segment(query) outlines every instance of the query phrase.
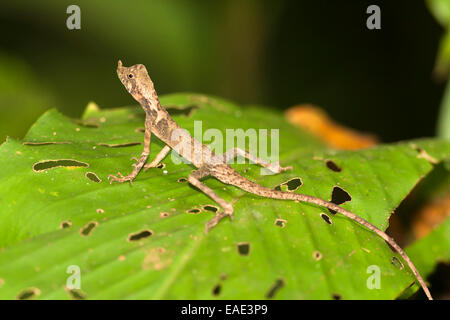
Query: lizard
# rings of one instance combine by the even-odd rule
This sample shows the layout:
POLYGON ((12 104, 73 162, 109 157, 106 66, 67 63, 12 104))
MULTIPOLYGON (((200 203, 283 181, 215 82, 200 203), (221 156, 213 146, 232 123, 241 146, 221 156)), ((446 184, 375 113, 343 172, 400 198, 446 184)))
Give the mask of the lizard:
POLYGON ((200 180, 210 175, 225 184, 234 186, 258 196, 275 199, 292 200, 311 204, 327 208, 339 213, 372 231, 387 242, 406 262, 418 281, 429 300, 433 299, 428 288, 419 272, 411 260, 396 241, 379 228, 357 215, 331 202, 313 196, 291 192, 286 192, 265 187, 245 178, 227 164, 239 155, 276 173, 292 169, 292 167, 281 167, 279 163, 270 163, 251 154, 244 150, 236 148, 227 151, 221 155, 216 155, 208 146, 193 138, 187 131, 182 129, 172 118, 160 102, 152 81, 145 66, 141 63, 126 68, 119 59, 117 69, 117 75, 126 89, 145 111, 145 126, 143 150, 139 158, 131 158, 136 160, 131 173, 125 176, 119 172, 115 175, 108 175, 109 182, 132 182, 142 169, 156 168, 172 149, 197 168, 188 177, 188 182, 219 204, 222 210, 206 223, 205 232, 209 231, 225 217, 233 218, 233 205, 222 198, 200 180), (150 146, 152 133, 166 144, 151 162, 147 163, 150 152, 150 146), (177 132, 178 137, 174 139, 174 132, 177 132))

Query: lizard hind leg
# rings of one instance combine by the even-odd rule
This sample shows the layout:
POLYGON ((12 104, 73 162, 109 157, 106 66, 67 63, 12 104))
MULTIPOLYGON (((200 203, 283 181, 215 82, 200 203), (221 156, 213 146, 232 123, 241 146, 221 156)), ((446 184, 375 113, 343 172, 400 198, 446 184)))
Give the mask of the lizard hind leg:
POLYGON ((209 175, 210 171, 206 167, 202 167, 190 174, 188 180, 189 183, 200 190, 222 207, 223 211, 219 213, 214 217, 206 223, 205 228, 206 233, 219 223, 220 220, 228 216, 232 219, 234 210, 232 204, 228 202, 216 194, 214 191, 199 180, 200 179, 209 175))

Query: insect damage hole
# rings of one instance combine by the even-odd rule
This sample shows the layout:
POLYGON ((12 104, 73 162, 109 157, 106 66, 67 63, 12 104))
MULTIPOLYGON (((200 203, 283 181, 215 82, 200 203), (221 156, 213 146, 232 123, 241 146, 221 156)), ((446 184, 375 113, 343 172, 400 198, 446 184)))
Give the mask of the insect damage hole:
POLYGON ((102 146, 112 148, 130 147, 134 146, 141 145, 141 142, 130 142, 128 143, 111 144, 105 143, 98 143, 99 146, 102 146))
POLYGON ((63 229, 68 228, 72 226, 72 222, 69 220, 64 220, 66 221, 62 221, 60 225, 60 228, 63 229))
POLYGON ((191 208, 190 210, 189 208, 186 212, 186 213, 191 214, 197 214, 201 213, 202 210, 197 208, 191 208))
POLYGON ((183 177, 182 177, 178 179, 177 182, 182 183, 187 182, 187 179, 183 177))
POLYGON ((127 241, 131 242, 132 241, 136 241, 144 239, 149 237, 154 234, 152 230, 143 230, 137 233, 133 233, 128 236, 127 241))
POLYGON ((403 263, 396 257, 394 255, 391 259, 391 264, 398 268, 398 269, 402 270, 404 267, 403 263))
POLYGON ((275 225, 281 228, 284 228, 286 226, 287 220, 281 219, 282 218, 277 218, 274 223, 275 225))
POLYGON ((89 164, 84 162, 79 161, 72 159, 62 159, 58 160, 46 160, 40 161, 34 164, 32 168, 36 172, 40 172, 52 169, 59 167, 75 168, 78 167, 89 167, 89 164))
POLYGON ((41 146, 50 145, 67 144, 71 144, 71 142, 54 142, 50 141, 42 142, 36 142, 28 141, 30 142, 25 142, 21 143, 24 145, 33 146, 41 146))
POLYGON ((279 290, 285 286, 285 284, 284 280, 280 278, 276 280, 267 293, 266 296, 267 299, 272 299, 279 290))
MULTIPOLYGON (((340 205, 344 203, 352 200, 352 199, 349 193, 343 189, 337 186, 334 186, 332 191, 331 198, 331 202, 337 205, 340 205)), ((332 210, 333 209, 328 209, 329 212, 333 214, 336 214, 336 211, 332 210)))
POLYGON ((208 211, 213 213, 217 213, 219 210, 220 209, 216 206, 212 205, 203 205, 202 208, 204 211, 208 211))
POLYGON ((30 288, 28 288, 20 292, 18 296, 17 297, 18 300, 27 300, 32 299, 40 295, 40 291, 38 288, 32 287, 30 288))
POLYGON ((333 295, 332 293, 332 298, 335 300, 341 300, 342 298, 343 297, 339 294, 334 293, 333 295))
POLYGON ((297 177, 289 180, 274 187, 276 188, 273 189, 280 191, 284 191, 293 192, 300 188, 302 184, 302 182, 301 178, 297 177))
POLYGON ((317 261, 321 260, 323 256, 321 252, 316 250, 316 251, 313 252, 313 258, 317 261))
POLYGON ((334 161, 330 160, 326 160, 326 166, 331 170, 335 172, 341 172, 342 170, 342 168, 337 165, 334 161))
POLYGON ((192 104, 190 105, 186 105, 181 107, 177 106, 166 106, 166 109, 168 113, 172 116, 180 115, 182 116, 191 117, 195 111, 199 108, 197 105, 192 104))
POLYGON ((96 221, 92 221, 87 224, 80 229, 80 234, 83 236, 89 236, 92 232, 98 225, 98 222, 96 221))
POLYGON ((98 183, 102 182, 102 178, 101 180, 96 173, 92 172, 87 172, 85 175, 85 177, 92 181, 96 183, 98 183))
POLYGON ((166 164, 162 162, 160 163, 155 167, 159 169, 164 169, 166 166, 166 164))
POLYGON ((84 300, 87 298, 87 294, 80 289, 67 289, 67 291, 69 295, 72 300, 84 300))
POLYGON ((321 218, 326 222, 331 225, 332 224, 332 220, 331 219, 328 215, 324 213, 320 213, 321 218))
POLYGON ((160 212, 160 216, 161 218, 165 218, 171 215, 170 214, 169 212, 160 212))
POLYGON ((240 255, 244 256, 248 256, 250 252, 250 243, 248 242, 239 242, 241 243, 237 243, 237 250, 240 255))
POLYGON ((220 283, 218 284, 217 285, 213 287, 212 291, 212 295, 214 296, 218 296, 220 294, 221 290, 221 285, 220 283))

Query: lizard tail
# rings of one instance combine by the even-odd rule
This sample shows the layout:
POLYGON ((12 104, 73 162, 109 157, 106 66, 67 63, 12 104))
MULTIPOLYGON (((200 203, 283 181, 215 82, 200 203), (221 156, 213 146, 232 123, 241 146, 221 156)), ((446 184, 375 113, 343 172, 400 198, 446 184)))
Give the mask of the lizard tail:
POLYGON ((329 202, 319 198, 307 195, 290 192, 285 192, 263 187, 239 175, 239 182, 235 183, 231 183, 235 186, 253 194, 268 198, 290 200, 295 200, 303 202, 310 203, 333 210, 343 215, 369 229, 385 240, 398 253, 399 253, 406 262, 418 281, 429 300, 433 300, 429 290, 418 270, 408 256, 403 250, 395 241, 394 239, 389 236, 383 231, 366 220, 351 212, 331 202, 329 202))

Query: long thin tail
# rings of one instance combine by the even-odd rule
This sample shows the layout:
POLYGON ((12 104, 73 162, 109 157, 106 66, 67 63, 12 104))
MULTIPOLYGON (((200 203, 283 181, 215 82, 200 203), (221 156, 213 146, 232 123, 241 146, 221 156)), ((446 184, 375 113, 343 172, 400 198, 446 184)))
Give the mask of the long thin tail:
POLYGON ((389 236, 383 231, 366 220, 351 212, 331 202, 329 202, 319 198, 307 195, 290 192, 285 192, 263 187, 241 176, 239 177, 243 179, 234 185, 250 193, 269 198, 292 200, 297 200, 303 202, 310 203, 330 209, 339 213, 355 221, 361 225, 371 230, 382 238, 402 256, 415 276, 429 300, 433 300, 429 290, 418 270, 408 256, 403 250, 395 241, 394 239, 389 236))

